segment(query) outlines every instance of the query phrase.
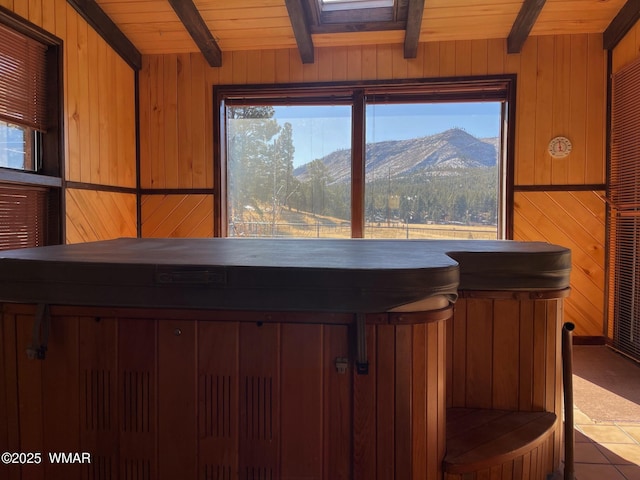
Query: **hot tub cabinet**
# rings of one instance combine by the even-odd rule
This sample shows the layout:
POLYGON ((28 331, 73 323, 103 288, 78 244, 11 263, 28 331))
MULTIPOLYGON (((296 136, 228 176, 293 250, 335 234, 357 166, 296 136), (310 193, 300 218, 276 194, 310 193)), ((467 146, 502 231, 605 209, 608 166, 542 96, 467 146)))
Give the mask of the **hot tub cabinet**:
POLYGON ((541 243, 353 240, 257 240, 241 239, 174 240, 124 239, 0 253, 0 344, 0 451, 42 453, 41 463, 0 465, 0 478, 268 480, 285 479, 466 479, 477 478, 542 479, 559 465, 561 432, 560 330, 563 298, 568 288, 570 253, 564 248, 541 243), (78 451, 77 463, 53 463, 48 454, 78 451))

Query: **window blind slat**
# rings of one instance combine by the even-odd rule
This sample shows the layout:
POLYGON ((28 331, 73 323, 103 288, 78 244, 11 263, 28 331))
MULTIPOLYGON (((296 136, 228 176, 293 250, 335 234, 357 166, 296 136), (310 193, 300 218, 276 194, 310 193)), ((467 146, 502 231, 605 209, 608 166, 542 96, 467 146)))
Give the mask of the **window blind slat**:
POLYGON ((640 82, 640 58, 613 75, 612 82, 611 139, 611 157, 609 183, 609 196, 613 206, 610 217, 609 227, 610 249, 609 272, 610 270, 609 309, 614 319, 610 324, 609 333, 613 338, 615 347, 640 361, 640 107, 640 97, 638 86, 640 82))
POLYGON ((45 235, 49 219, 48 204, 48 192, 46 188, 30 187, 23 187, 17 188, 0 186, 0 250, 33 247, 45 245, 46 240, 45 235))
POLYGON ((3 120, 42 131, 46 131, 46 107, 47 103, 46 78, 46 60, 47 46, 37 41, 19 34, 0 24, 0 116, 3 120))

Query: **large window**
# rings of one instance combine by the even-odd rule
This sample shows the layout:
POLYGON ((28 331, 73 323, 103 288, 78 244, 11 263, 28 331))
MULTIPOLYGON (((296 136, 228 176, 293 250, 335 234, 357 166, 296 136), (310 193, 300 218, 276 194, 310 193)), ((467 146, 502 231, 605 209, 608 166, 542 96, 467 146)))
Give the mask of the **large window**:
POLYGON ((60 94, 61 44, 60 40, 0 7, 0 249, 30 247, 61 242, 60 194, 61 188, 61 149, 60 94))
POLYGON ((513 93, 513 77, 485 78, 460 81, 409 82, 398 85, 373 84, 351 88, 347 85, 267 87, 220 87, 216 89, 220 115, 217 124, 219 139, 217 188, 226 194, 219 204, 217 234, 244 237, 266 236, 274 237, 458 238, 463 239, 509 238, 510 223, 505 206, 510 195, 509 129, 510 103, 513 93))

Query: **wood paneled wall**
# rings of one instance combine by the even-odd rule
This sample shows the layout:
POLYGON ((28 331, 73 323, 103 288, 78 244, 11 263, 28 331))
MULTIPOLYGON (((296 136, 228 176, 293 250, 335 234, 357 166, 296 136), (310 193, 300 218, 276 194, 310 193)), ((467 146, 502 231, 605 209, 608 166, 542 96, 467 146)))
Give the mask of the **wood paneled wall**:
MULTIPOLYGON (((64 116, 65 180, 87 184, 99 191, 101 186, 136 187, 135 77, 133 71, 77 13, 65 0, 0 0, 1 5, 63 40, 64 116)), ((131 199, 124 195, 116 202, 114 194, 104 191, 92 194, 76 191, 67 193, 66 221, 67 242, 76 242, 125 235, 136 236, 135 196, 131 195, 135 206, 131 209, 131 199), (122 202, 127 203, 126 214, 122 215, 122 202)))
POLYGON ((638 22, 625 36, 616 47, 613 51, 612 58, 612 73, 616 72, 635 59, 640 55, 640 22, 638 22))
POLYGON ((303 65, 296 50, 273 50, 225 52, 221 68, 209 68, 200 54, 180 54, 144 56, 140 81, 141 154, 141 185, 145 188, 179 188, 212 187, 213 127, 212 86, 225 84, 284 83, 442 77, 518 73, 515 185, 603 184, 605 175, 606 62, 600 35, 529 37, 521 54, 506 55, 505 40, 456 41, 420 44, 417 59, 404 59, 401 45, 373 45, 316 49, 316 63, 303 65), (547 151, 548 142, 554 135, 570 136, 574 148, 570 158, 552 161, 547 151))
POLYGON ((66 207, 66 243, 76 243, 110 239, 122 237, 137 237, 136 222, 137 209, 135 195, 94 190, 67 189, 65 193, 66 207))
MULTIPOLYGON (((464 76, 514 73, 518 75, 516 113, 515 185, 542 189, 549 186, 605 184, 606 114, 606 58, 601 35, 530 36, 520 54, 507 54, 504 40, 455 41, 420 44, 416 59, 404 59, 401 45, 366 45, 354 47, 317 48, 315 64, 302 65, 297 49, 224 52, 222 68, 209 68, 200 54, 143 55, 143 67, 140 74, 141 186, 147 189, 178 189, 180 194, 163 202, 155 201, 153 213, 146 198, 142 206, 143 236, 184 236, 168 222, 162 231, 147 224, 150 218, 170 217, 189 189, 210 189, 209 201, 201 203, 191 213, 200 217, 207 215, 215 199, 213 188, 213 85, 232 84, 319 82, 464 76), (548 140, 557 135, 567 135, 574 145, 571 155, 564 159, 552 159, 547 152, 548 140)), ((569 319, 576 322, 578 335, 599 336, 603 334, 603 296, 604 274, 601 261, 591 258, 603 256, 604 222, 600 223, 601 207, 591 205, 563 217, 543 218, 540 213, 542 206, 530 200, 552 198, 568 211, 581 194, 538 196, 518 194, 515 219, 515 237, 521 239, 557 241, 571 247, 577 246, 572 287, 576 294, 568 303, 569 319), (594 216, 598 221, 586 246, 570 233, 594 222, 594 216), (561 239, 555 233, 559 228, 566 233, 561 239)))
POLYGON ((570 321, 576 325, 574 336, 602 336, 605 300, 605 208, 604 191, 595 192, 587 191, 549 192, 516 192, 514 202, 514 239, 525 241, 545 241, 566 246, 572 250, 571 294, 565 301, 565 321, 570 321))

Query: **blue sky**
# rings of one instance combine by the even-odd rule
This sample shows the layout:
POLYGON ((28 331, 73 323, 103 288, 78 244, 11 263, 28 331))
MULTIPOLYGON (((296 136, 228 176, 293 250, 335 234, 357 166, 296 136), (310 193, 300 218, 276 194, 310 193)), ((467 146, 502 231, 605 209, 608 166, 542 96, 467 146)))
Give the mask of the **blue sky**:
MULTIPOLYGON (((473 103, 387 104, 369 105, 367 113, 367 143, 421 137, 441 132, 451 128, 458 127, 477 137, 494 137, 499 135, 501 105, 497 102, 477 102, 473 103)), ((275 106, 275 117, 281 125, 287 122, 292 123, 295 152, 294 165, 298 166, 342 148, 349 148, 351 139, 350 122, 351 106, 275 106)))

